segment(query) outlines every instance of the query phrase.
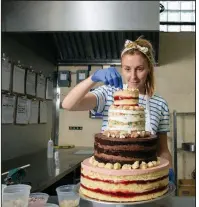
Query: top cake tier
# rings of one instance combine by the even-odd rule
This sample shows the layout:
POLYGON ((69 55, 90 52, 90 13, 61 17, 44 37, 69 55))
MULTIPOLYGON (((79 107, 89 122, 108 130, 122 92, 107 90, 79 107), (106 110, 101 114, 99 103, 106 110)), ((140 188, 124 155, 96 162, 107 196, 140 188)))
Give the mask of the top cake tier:
POLYGON ((116 91, 113 96, 114 98, 114 105, 117 106, 138 106, 139 100, 139 90, 137 89, 126 89, 128 90, 124 90, 116 91))
POLYGON ((137 89, 127 89, 129 90, 124 90, 116 91, 113 96, 114 98, 114 102, 110 107, 108 113, 108 124, 106 129, 103 134, 112 137, 121 138, 125 138, 129 137, 134 138, 150 136, 150 133, 145 133, 145 112, 143 107, 139 105, 139 90, 137 89))

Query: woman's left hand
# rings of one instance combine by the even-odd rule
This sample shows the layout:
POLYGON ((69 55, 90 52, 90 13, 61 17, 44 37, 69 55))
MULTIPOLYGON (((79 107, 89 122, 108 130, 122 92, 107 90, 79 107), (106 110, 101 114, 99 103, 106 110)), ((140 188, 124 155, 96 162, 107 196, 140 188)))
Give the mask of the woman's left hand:
POLYGON ((174 172, 172 168, 170 168, 169 171, 169 181, 173 183, 175 183, 175 181, 174 172))

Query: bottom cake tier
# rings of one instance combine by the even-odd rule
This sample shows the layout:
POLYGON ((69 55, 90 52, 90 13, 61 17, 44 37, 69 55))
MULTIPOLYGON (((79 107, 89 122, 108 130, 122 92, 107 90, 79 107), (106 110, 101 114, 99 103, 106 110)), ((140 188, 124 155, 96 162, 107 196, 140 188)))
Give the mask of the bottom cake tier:
POLYGON ((167 160, 160 158, 160 164, 155 167, 144 169, 132 169, 130 170, 126 169, 122 169, 118 170, 95 167, 90 164, 89 159, 84 160, 81 165, 81 170, 80 193, 83 195, 97 200, 119 202, 127 202, 147 200, 153 199, 160 196, 164 195, 168 190, 168 186, 169 180, 168 176, 169 168, 169 163, 167 160))

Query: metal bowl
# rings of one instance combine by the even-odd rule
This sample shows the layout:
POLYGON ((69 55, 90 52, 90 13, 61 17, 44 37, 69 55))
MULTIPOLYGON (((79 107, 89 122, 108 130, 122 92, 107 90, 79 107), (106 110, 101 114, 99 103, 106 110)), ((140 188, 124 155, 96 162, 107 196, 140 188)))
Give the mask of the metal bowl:
POLYGON ((182 143, 182 149, 185 151, 191 152, 195 152, 195 143, 189 142, 185 143, 182 143))

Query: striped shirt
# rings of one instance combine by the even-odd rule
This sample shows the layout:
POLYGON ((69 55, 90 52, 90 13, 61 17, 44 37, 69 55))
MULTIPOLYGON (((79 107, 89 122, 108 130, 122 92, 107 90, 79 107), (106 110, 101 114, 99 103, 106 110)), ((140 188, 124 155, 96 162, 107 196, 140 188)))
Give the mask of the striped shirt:
MULTIPOLYGON (((161 97, 157 95, 153 95, 150 99, 149 101, 150 109, 150 118, 151 126, 153 130, 153 132, 157 133, 158 132, 168 132, 170 131, 169 120, 169 110, 167 102, 161 97)), ((108 124, 108 112, 109 108, 113 103, 114 102, 113 95, 116 90, 116 88, 109 86, 103 85, 90 92, 95 95, 97 100, 97 106, 90 112, 97 113, 102 113, 103 115, 102 131, 105 130, 108 124)), ((140 94, 139 97, 139 105, 143 106, 146 110, 146 101, 144 97, 144 95, 140 94)))

